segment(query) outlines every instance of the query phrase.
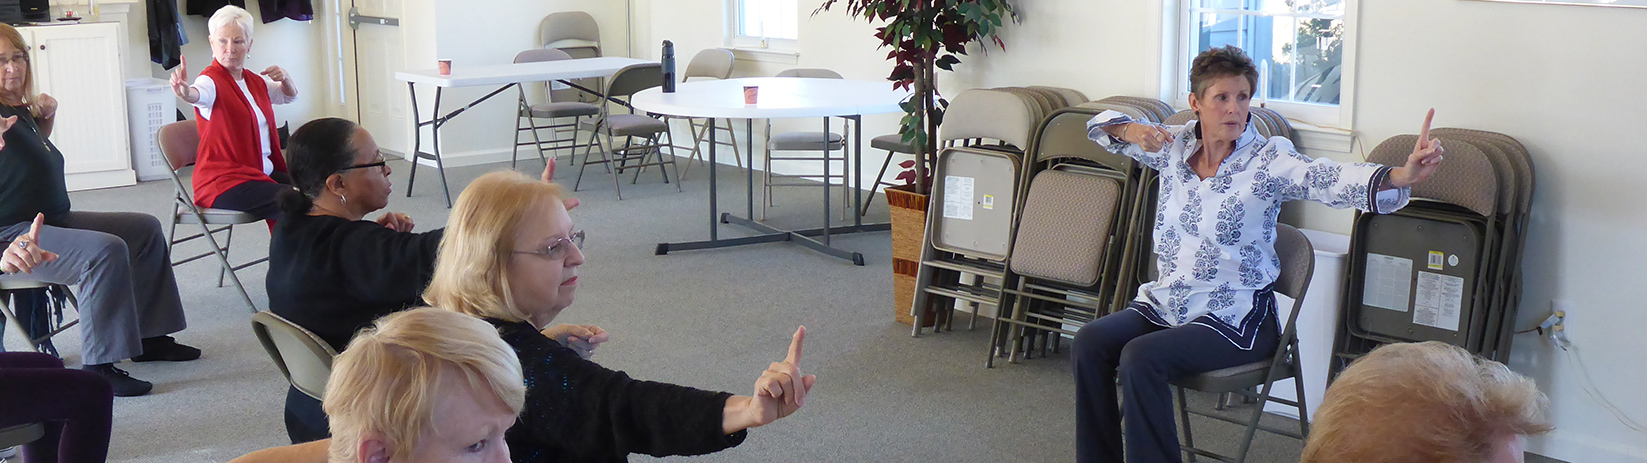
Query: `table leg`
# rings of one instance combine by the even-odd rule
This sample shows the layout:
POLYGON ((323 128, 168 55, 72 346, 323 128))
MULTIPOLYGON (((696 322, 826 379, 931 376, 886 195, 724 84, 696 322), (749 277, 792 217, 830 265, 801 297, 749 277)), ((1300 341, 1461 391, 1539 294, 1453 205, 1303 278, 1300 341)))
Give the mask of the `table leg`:
POLYGON ((716 132, 713 128, 716 120, 712 118, 708 121, 710 128, 708 138, 709 143, 708 160, 710 183, 709 187, 710 203, 710 231, 711 241, 718 240, 718 204, 717 155, 716 132))
MULTIPOLYGON (((830 169, 829 165, 830 151, 830 144, 827 137, 830 133, 830 117, 826 116, 823 120, 824 149, 823 176, 823 227, 823 242, 826 246, 830 244, 831 236, 829 228, 830 223, 831 206, 830 199, 832 195, 830 189, 830 169)), ((843 176, 843 188, 846 184, 843 176)))
POLYGON ((746 152, 748 157, 745 165, 748 168, 746 172, 747 178, 747 206, 746 217, 754 218, 753 173, 753 119, 746 119, 746 152))
MULTIPOLYGON (((853 162, 854 170, 853 174, 854 182, 854 194, 853 198, 854 206, 854 226, 861 226, 863 213, 862 184, 862 175, 863 171, 860 163, 862 159, 862 132, 861 128, 862 120, 862 116, 854 116, 854 132, 853 136, 855 147, 853 154, 854 158, 853 162)), ((880 181, 877 177, 876 182, 880 181)))
POLYGON ((420 152, 421 130, 423 123, 420 119, 419 113, 417 109, 417 96, 414 83, 408 81, 408 86, 411 93, 411 112, 413 113, 414 129, 414 146, 408 158, 411 162, 410 170, 406 190, 406 197, 411 197, 420 152))
MULTIPOLYGON (((448 208, 452 208, 452 202, 446 177, 444 171, 443 161, 441 155, 441 147, 439 139, 440 132, 440 128, 444 123, 445 118, 441 118, 433 125, 432 132, 432 152, 440 178, 443 192, 448 208)), ((434 114, 438 115, 441 101, 442 91, 442 87, 437 87, 433 109, 434 114)))

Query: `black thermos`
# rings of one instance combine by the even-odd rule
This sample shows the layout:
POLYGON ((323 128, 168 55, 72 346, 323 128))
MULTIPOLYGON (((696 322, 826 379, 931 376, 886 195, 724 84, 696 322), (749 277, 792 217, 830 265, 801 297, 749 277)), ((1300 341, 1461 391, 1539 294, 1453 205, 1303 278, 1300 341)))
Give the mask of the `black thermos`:
POLYGON ((662 91, 666 93, 674 93, 676 81, 675 83, 676 68, 673 43, 667 39, 662 42, 662 70, 663 76, 662 91))

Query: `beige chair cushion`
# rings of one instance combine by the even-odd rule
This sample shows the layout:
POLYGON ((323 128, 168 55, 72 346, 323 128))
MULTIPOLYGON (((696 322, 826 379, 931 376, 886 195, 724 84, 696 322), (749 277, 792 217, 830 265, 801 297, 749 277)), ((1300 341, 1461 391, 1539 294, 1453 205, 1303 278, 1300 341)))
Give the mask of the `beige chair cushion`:
MULTIPOLYGON (((768 145, 769 149, 784 151, 790 150, 801 151, 821 151, 825 149, 824 135, 820 132, 786 132, 772 136, 768 145)), ((843 145, 843 136, 836 133, 828 133, 828 150, 841 150, 843 145)))
MULTIPOLYGON (((601 126, 600 131, 605 134, 608 129, 613 136, 649 136, 667 131, 668 127, 665 123, 657 119, 637 114, 613 114, 608 116, 601 126)), ((592 128, 598 121, 587 121, 584 126, 592 128)))
POLYGON ((902 135, 898 134, 889 134, 876 137, 871 140, 871 148, 876 149, 885 150, 898 153, 915 153, 915 148, 913 144, 902 141, 902 135))
POLYGON ((1083 287, 1096 284, 1110 236, 1110 228, 1121 196, 1120 185, 1112 178, 1049 170, 1035 174, 1021 216, 1009 264, 1012 270, 1021 275, 1055 281, 1083 287))
POLYGON ((600 108, 592 104, 577 102, 552 102, 535 104, 530 107, 530 117, 539 118, 550 118, 584 116, 594 116, 600 114, 600 108))

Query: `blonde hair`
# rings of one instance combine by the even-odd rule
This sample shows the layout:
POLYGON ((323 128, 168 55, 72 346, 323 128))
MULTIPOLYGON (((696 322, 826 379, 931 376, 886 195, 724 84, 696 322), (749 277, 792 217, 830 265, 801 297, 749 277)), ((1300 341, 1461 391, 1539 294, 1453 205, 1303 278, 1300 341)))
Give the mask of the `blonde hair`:
POLYGON ((242 28, 243 32, 248 39, 252 36, 254 19, 250 13, 239 7, 232 5, 226 5, 215 12, 208 20, 208 35, 217 35, 218 30, 231 22, 237 23, 242 28))
POLYGON ((495 328, 483 320, 442 309, 425 307, 386 315, 356 336, 335 360, 322 403, 329 420, 332 437, 329 454, 332 462, 358 462, 359 443, 370 433, 381 433, 391 455, 408 455, 432 423, 432 415, 438 400, 452 392, 440 390, 444 378, 457 373, 476 391, 490 391, 516 416, 523 409, 526 389, 517 353, 499 337, 495 328))
POLYGON ((514 322, 528 321, 528 316, 517 307, 512 297, 512 287, 506 271, 516 245, 516 229, 532 209, 539 207, 546 201, 559 202, 564 193, 558 185, 529 178, 515 171, 500 171, 481 176, 463 190, 452 209, 436 261, 436 271, 423 297, 427 303, 477 317, 498 319, 514 322))
POLYGON ((1548 401, 1532 380, 1516 373, 1501 363, 1476 357, 1459 347, 1434 341, 1419 343, 1392 344, 1379 347, 1344 370, 1326 392, 1303 453, 1303 462, 1409 462, 1470 463, 1483 461, 1493 453, 1493 445, 1504 435, 1538 435, 1554 429, 1545 416, 1548 401))
MULTIPOLYGON (((14 49, 29 57, 29 62, 32 63, 32 59, 30 47, 17 29, 8 24, 0 23, 0 39, 10 43, 14 49)), ((33 76, 32 67, 24 72, 21 91, 22 95, 18 95, 18 100, 22 101, 24 106, 32 103, 34 97, 33 76)))

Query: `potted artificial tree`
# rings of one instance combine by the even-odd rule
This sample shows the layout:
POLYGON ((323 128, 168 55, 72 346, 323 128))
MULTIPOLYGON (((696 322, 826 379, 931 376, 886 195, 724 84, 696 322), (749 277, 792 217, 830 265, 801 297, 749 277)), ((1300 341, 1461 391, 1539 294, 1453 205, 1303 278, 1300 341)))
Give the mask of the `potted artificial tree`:
MULTIPOLYGON (((895 87, 913 91, 911 97, 900 104, 906 113, 900 123, 901 138, 915 147, 917 159, 899 164, 907 170, 897 175, 906 185, 886 189, 887 202, 891 208, 894 263, 895 318, 904 323, 914 323, 910 315, 916 274, 922 249, 928 197, 933 184, 930 173, 937 156, 937 131, 948 103, 936 90, 936 69, 951 71, 970 43, 989 41, 1005 48, 997 33, 1007 20, 1016 20, 1016 13, 1007 0, 843 0, 849 15, 885 24, 875 32, 883 48, 892 48, 888 56, 896 64, 888 79, 895 87)), ((813 14, 827 10, 842 0, 827 0, 813 14)), ((924 320, 936 320, 932 315, 924 320)))

